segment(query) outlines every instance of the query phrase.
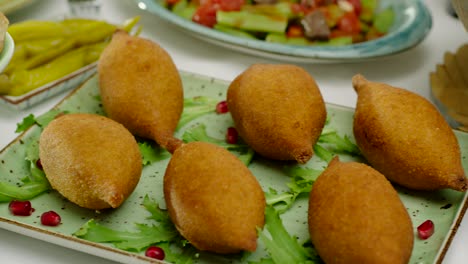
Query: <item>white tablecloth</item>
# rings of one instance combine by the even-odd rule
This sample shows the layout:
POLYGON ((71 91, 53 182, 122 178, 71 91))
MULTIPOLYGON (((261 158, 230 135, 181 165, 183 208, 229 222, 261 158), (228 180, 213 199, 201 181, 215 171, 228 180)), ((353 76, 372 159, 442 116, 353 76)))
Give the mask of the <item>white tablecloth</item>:
MULTIPOLYGON (((425 40, 415 48, 397 55, 373 61, 350 64, 299 64, 315 76, 326 102, 355 107, 356 97, 350 81, 354 74, 361 73, 369 79, 406 88, 429 98, 429 73, 435 69, 436 64, 442 62, 444 51, 454 51, 462 44, 467 42, 467 33, 460 22, 447 14, 447 1, 435 0, 426 0, 433 17, 433 27, 425 40)), ((252 63, 277 63, 278 61, 243 54, 204 42, 183 33, 173 26, 148 13, 139 10, 133 2, 118 0, 102 0, 102 18, 118 23, 136 15, 141 15, 142 36, 153 39, 168 51, 179 69, 211 76, 230 81, 252 63)), ((0 263, 32 263, 36 264, 81 263, 115 263, 111 261, 0 229, 0 263)), ((0 148, 4 147, 17 136, 14 132, 17 123, 30 113, 40 114, 48 110, 66 94, 62 94, 34 107, 21 111, 10 110, 4 106, 0 107, 0 148)), ((34 18, 48 18, 60 16, 67 10, 66 0, 40 0, 8 17, 13 22, 34 18)), ((465 217, 444 259, 443 264, 455 264, 468 263, 468 217, 465 217)))

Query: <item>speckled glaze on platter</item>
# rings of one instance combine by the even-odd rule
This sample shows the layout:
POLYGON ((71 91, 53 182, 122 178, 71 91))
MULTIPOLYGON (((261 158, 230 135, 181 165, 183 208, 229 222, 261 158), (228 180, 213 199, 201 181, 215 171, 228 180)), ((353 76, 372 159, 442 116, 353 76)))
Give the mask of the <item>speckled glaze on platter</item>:
MULTIPOLYGON (((115 229, 131 231, 135 223, 146 223, 148 214, 141 205, 144 196, 148 195, 163 205, 162 179, 168 159, 145 166, 140 182, 135 191, 120 208, 99 213, 79 207, 69 202, 53 190, 30 200, 35 210, 32 216, 26 217, 14 216, 9 213, 7 203, 0 204, 0 227, 11 231, 30 236, 52 243, 124 263, 149 263, 154 260, 145 257, 143 253, 133 253, 120 250, 109 244, 92 243, 75 237, 71 234, 92 217, 98 222, 115 229), (50 210, 58 212, 62 218, 62 224, 56 227, 45 227, 40 224, 40 214, 50 210)), ((449 190, 430 192, 418 192, 396 187, 398 192, 412 219, 416 237, 416 227, 427 219, 431 219, 435 224, 435 234, 427 240, 416 239, 410 263, 441 263, 467 207, 467 194, 449 190)), ((24 158, 29 144, 37 144, 41 129, 34 125, 0 152, 0 182, 17 183, 28 173, 28 165, 24 158)), ((104 114, 100 102, 97 76, 93 76, 55 107, 62 111, 104 114)), ((285 184, 290 181, 282 170, 284 163, 255 157, 249 168, 258 179, 265 191, 271 187, 280 192, 288 190, 285 184)), ((182 76, 186 97, 207 96, 221 100, 225 98, 228 83, 213 78, 182 72, 182 76)), ((296 235, 301 242, 308 238, 307 223, 307 198, 300 198, 282 217, 283 222, 289 233, 296 235)), ((352 127, 353 109, 332 105, 326 105, 330 119, 330 126, 338 131, 340 135, 348 135, 352 137, 352 127)), ((200 117, 185 126, 190 126, 196 123, 205 123, 209 135, 223 139, 226 128, 233 125, 230 115, 219 115, 214 113, 200 117)), ((226 257, 202 253, 196 263, 241 263, 237 257, 226 257)), ((462 150, 463 168, 468 169, 468 133, 455 131, 462 150)), ((324 162, 315 157, 304 166, 318 168, 326 166, 324 162)), ((254 254, 259 257, 266 253, 260 241, 259 248, 254 254)), ((342 155, 341 160, 353 160, 352 156, 342 155)), ((177 131, 177 137, 183 133, 184 127, 177 131)))
POLYGON ((432 18, 430 12, 427 8, 422 0, 383 0, 379 1, 380 8, 392 7, 396 13, 395 23, 387 35, 378 39, 357 44, 341 46, 307 46, 287 45, 237 37, 205 27, 180 17, 167 10, 162 4, 163 0, 130 0, 136 3, 140 9, 145 10, 174 25, 180 29, 203 41, 214 43, 214 44, 249 54, 280 60, 307 63, 324 63, 355 62, 379 58, 399 53, 411 48, 420 43, 426 36, 432 27, 432 18))

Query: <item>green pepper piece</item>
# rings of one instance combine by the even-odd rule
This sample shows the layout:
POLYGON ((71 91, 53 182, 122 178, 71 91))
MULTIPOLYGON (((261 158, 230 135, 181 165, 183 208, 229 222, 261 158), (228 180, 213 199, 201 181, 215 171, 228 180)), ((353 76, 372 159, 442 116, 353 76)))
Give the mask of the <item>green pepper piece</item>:
POLYGON ((68 18, 61 20, 59 23, 63 24, 65 26, 72 29, 73 30, 78 30, 83 27, 85 27, 88 25, 93 24, 97 21, 101 21, 100 20, 84 18, 68 18))
POLYGON ((58 22, 52 21, 47 21, 29 20, 9 25, 8 32, 17 44, 24 41, 29 41, 35 39, 39 39, 55 37, 64 37, 68 35, 68 31, 67 27, 58 22))
POLYGON ((338 6, 337 4, 331 4, 324 7, 323 11, 325 14, 325 16, 326 22, 329 28, 331 28, 335 27, 340 19, 345 15, 345 11, 338 6))
POLYGON ((361 0, 361 7, 362 5, 360 16, 360 20, 364 21, 369 23, 370 22, 373 20, 375 11, 377 8, 378 4, 377 0, 361 0))
POLYGON ((6 74, 0 74, 0 94, 3 95, 9 94, 12 86, 12 84, 10 80, 6 74))
POLYGON ((60 22, 44 21, 26 21, 18 24, 12 29, 17 34, 23 33, 29 30, 51 28, 55 27, 65 29, 58 34, 43 34, 42 38, 37 34, 26 33, 26 37, 20 38, 28 40, 22 42, 17 45, 17 53, 5 71, 6 75, 0 81, 0 92, 15 95, 20 95, 45 84, 60 78, 80 68, 97 60, 114 32, 119 28, 129 32, 133 29, 141 18, 137 16, 125 21, 120 27, 103 21, 88 19, 67 19, 60 22), (43 26, 37 28, 37 23, 43 26))
POLYGON ((291 5, 289 2, 278 2, 280 3, 272 4, 263 4, 249 5, 245 5, 242 7, 242 11, 245 11, 251 13, 261 14, 274 17, 275 16, 285 17, 290 18, 292 18, 297 15, 295 15, 292 10, 291 5))
POLYGON ((284 34, 271 33, 267 35, 265 41, 275 43, 287 44, 292 45, 300 45, 304 46, 312 44, 305 38, 303 37, 295 37, 289 38, 284 34))
POLYGON ((374 20, 374 26, 377 31, 384 34, 388 32, 392 26, 394 22, 395 13, 391 7, 390 7, 380 12, 376 15, 376 16, 374 20))
POLYGON ((65 40, 65 38, 61 37, 55 37, 51 38, 48 38, 33 40, 26 42, 25 42, 21 45, 24 45, 28 57, 32 57, 45 52, 51 49, 56 48, 63 44, 65 40))
POLYGON ((29 69, 36 66, 46 62, 60 55, 71 48, 66 44, 66 40, 62 38, 48 38, 46 39, 40 39, 24 42, 15 47, 15 51, 13 56, 4 72, 10 74, 14 71, 18 69, 29 69))
POLYGON ((214 29, 234 36, 239 37, 251 39, 255 39, 257 38, 253 35, 245 31, 240 30, 227 26, 219 24, 214 25, 214 29))
POLYGON ((338 46, 349 45, 353 43, 353 38, 350 36, 344 36, 342 37, 338 37, 332 38, 327 41, 318 41, 314 43, 315 45, 330 46, 338 46))
POLYGON ((102 41, 106 39, 106 38, 110 38, 117 28, 116 26, 108 23, 102 22, 98 22, 92 25, 91 25, 82 31, 82 33, 75 37, 75 39, 78 45, 83 45, 90 44, 102 41))
POLYGON ((19 45, 15 45, 15 47, 14 52, 10 61, 6 68, 4 69, 3 73, 5 73, 10 74, 14 67, 17 65, 22 63, 26 60, 27 56, 27 52, 26 48, 24 44, 17 44, 19 45))
POLYGON ((216 17, 219 24, 243 30, 252 31, 264 32, 277 33, 284 33, 286 30, 288 22, 288 18, 285 16, 269 16, 261 14, 252 13, 245 11, 236 11, 230 12, 218 11, 216 17))
POLYGON ((366 23, 360 20, 359 22, 361 31, 363 33, 367 33, 370 29, 370 28, 369 24, 366 23))
POLYGON ((92 20, 87 20, 83 19, 79 20, 70 20, 64 21, 64 23, 71 26, 71 30, 74 35, 72 36, 76 41, 78 46, 85 45, 99 42, 111 37, 116 30, 120 28, 128 32, 130 32, 140 19, 140 16, 135 17, 125 21, 122 26, 119 27, 113 24, 108 23, 104 21, 92 20))
POLYGON ((24 60, 27 56, 28 54, 27 49, 25 44, 18 44, 20 45, 15 45, 14 53, 13 54, 11 60, 10 58, 10 63, 16 61, 24 60))
POLYGON ((172 12, 177 15, 181 17, 186 19, 191 20, 197 8, 195 5, 188 3, 188 1, 186 0, 182 0, 178 2, 172 7, 172 12))
POLYGON ((17 96, 28 92, 43 85, 58 79, 79 69, 84 66, 89 62, 98 58, 96 54, 101 52, 105 46, 103 43, 96 43, 98 44, 88 45, 70 51, 62 55, 56 59, 46 64, 28 71, 22 70, 14 72, 10 77, 13 84, 14 84, 10 91, 9 95, 17 96))
POLYGON ((350 36, 332 38, 326 41, 310 41, 306 38, 302 37, 292 37, 288 38, 287 36, 283 34, 279 34, 271 33, 272 34, 268 34, 265 40, 268 42, 279 43, 283 44, 296 45, 306 46, 309 45, 332 46, 339 46, 352 44, 352 37, 350 36))
POLYGON ((109 43, 108 41, 103 41, 105 42, 101 42, 90 45, 88 45, 84 47, 86 50, 84 58, 84 61, 85 65, 91 64, 99 59, 100 55, 105 48, 109 43))
POLYGON ((135 16, 135 17, 125 20, 123 24, 121 26, 122 29, 127 32, 130 32, 140 20, 140 16, 135 16))
POLYGON ((16 70, 29 70, 46 63, 70 50, 80 46, 99 42, 105 39, 110 38, 117 27, 108 23, 100 21, 78 20, 80 21, 68 21, 64 23, 70 26, 68 35, 72 33, 75 34, 67 39, 63 38, 41 39, 32 40, 24 43, 28 56, 33 56, 19 63, 10 63, 7 72, 11 73, 16 70), (81 28, 77 26, 81 24, 81 28), (76 27, 73 30, 72 27, 76 27))
POLYGON ((20 64, 18 64, 12 69, 17 70, 28 70, 36 67, 40 65, 44 64, 74 48, 76 44, 74 40, 67 39, 69 40, 63 40, 63 42, 59 45, 49 49, 30 58, 20 64))

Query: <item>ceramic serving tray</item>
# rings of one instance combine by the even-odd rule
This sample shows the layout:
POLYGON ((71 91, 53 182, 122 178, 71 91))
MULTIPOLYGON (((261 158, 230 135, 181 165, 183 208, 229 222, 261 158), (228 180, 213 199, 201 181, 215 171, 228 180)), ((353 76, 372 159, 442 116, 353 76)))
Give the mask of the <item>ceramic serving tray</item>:
MULTIPOLYGON (((136 223, 147 223, 149 214, 141 204, 146 194, 164 207, 162 184, 164 172, 169 158, 144 166, 141 179, 133 194, 124 203, 120 208, 98 212, 81 208, 69 202, 55 191, 44 193, 30 200, 35 210, 31 216, 23 217, 10 214, 7 203, 0 204, 0 227, 15 232, 40 239, 44 241, 124 263, 147 263, 155 261, 144 256, 144 252, 129 252, 121 250, 108 243, 94 243, 72 236, 83 224, 92 219, 101 224, 114 229, 125 231, 133 231, 136 223), (56 227, 45 227, 40 224, 40 214, 50 210, 58 212, 62 218, 62 223, 56 227)), ((466 209, 467 194, 450 190, 444 190, 432 192, 418 192, 396 187, 396 188, 412 219, 415 235, 415 242, 410 263, 419 264, 441 263, 466 209), (435 234, 426 240, 418 239, 415 228, 427 219, 431 219, 435 224, 435 234)), ((37 144, 41 129, 37 126, 32 126, 0 152, 0 183, 18 184, 29 172, 25 157, 28 146, 37 144)), ((64 111, 103 114, 99 93, 97 76, 94 75, 55 107, 64 111)), ((255 156, 249 168, 258 179, 265 191, 273 188, 279 192, 287 191, 290 179, 282 170, 286 163, 268 160, 255 156)), ((228 83, 208 77, 182 72, 182 76, 186 98, 197 96, 206 96, 221 100, 225 99, 228 83)), ((307 218, 307 197, 300 197, 290 209, 281 215, 284 226, 290 234, 297 237, 300 242, 308 239, 307 218)), ((217 114, 213 111, 192 121, 179 129, 176 135, 180 136, 187 127, 202 123, 206 125, 208 134, 213 137, 223 139, 227 127, 234 125, 229 114, 217 114)), ((328 128, 337 130, 341 136, 348 135, 353 141, 352 132, 353 109, 332 105, 327 105, 329 120, 328 128)), ((242 263, 240 256, 225 256, 203 253, 193 263, 242 263)), ((456 131, 462 152, 464 169, 468 168, 468 134, 456 131)), ((322 170, 327 164, 315 156, 303 166, 322 170)), ((266 253, 260 239, 259 246, 253 256, 263 257, 266 253)), ((340 155, 342 160, 354 160, 354 156, 340 155)))
POLYGON ((97 63, 93 63, 79 69, 74 72, 67 75, 63 77, 32 90, 25 94, 17 96, 4 95, 0 95, 0 103, 12 109, 20 110, 29 108, 32 106, 50 98, 55 95, 75 88, 85 80, 87 79, 96 72, 96 67, 97 63))

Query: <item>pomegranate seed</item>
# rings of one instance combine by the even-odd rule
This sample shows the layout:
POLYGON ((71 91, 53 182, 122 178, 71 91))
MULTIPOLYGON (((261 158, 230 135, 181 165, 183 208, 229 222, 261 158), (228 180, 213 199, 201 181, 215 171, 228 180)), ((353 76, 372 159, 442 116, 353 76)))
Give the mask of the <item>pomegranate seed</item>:
POLYGON ((429 237, 433 235, 435 228, 434 229, 434 224, 431 220, 427 220, 420 225, 417 228, 419 238, 424 240, 429 238, 429 237))
POLYGON ((227 113, 229 111, 228 106, 226 101, 223 101, 219 102, 216 106, 216 112, 219 114, 227 113))
POLYGON ((43 170, 43 167, 40 159, 39 158, 36 162, 36 167, 40 169, 41 170, 43 170))
POLYGON ((145 255, 148 257, 160 260, 162 260, 165 258, 165 254, 163 249, 159 247, 155 246, 151 246, 146 250, 145 255))
POLYGON ((14 200, 9 203, 9 209, 12 214, 18 216, 30 216, 34 210, 34 207, 33 209, 30 201, 20 201, 14 200))
POLYGON ((53 211, 47 211, 49 212, 44 212, 41 216, 41 222, 43 225, 50 226, 56 226, 60 224, 61 223, 61 219, 60 215, 53 211))
POLYGON ((226 138, 226 142, 230 144, 236 144, 238 139, 238 135, 237 131, 234 127, 230 127, 227 129, 226 138))

